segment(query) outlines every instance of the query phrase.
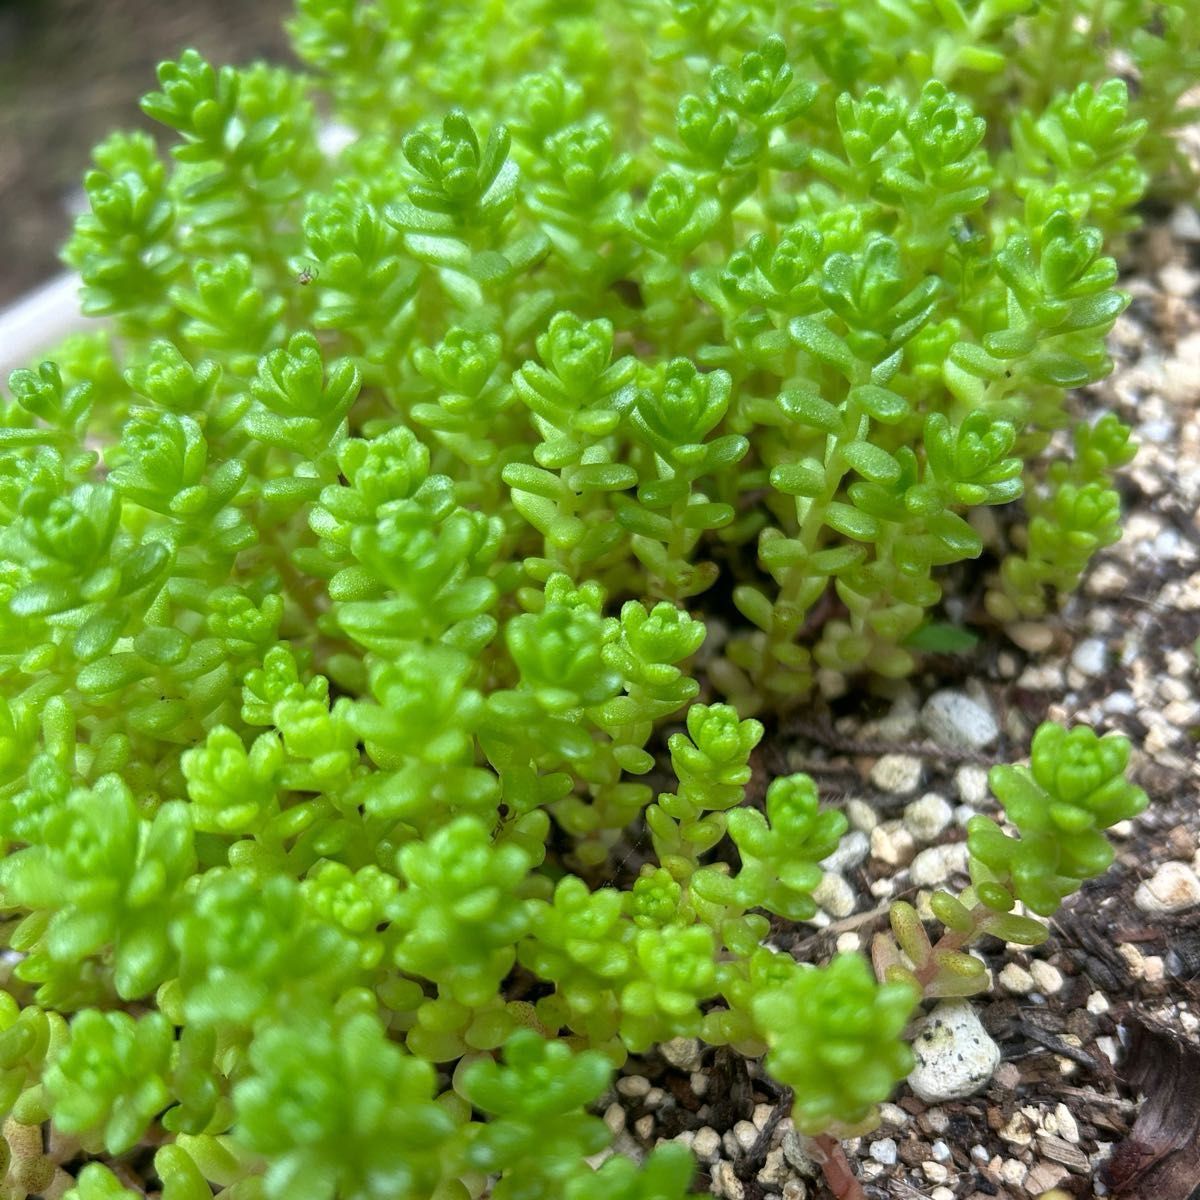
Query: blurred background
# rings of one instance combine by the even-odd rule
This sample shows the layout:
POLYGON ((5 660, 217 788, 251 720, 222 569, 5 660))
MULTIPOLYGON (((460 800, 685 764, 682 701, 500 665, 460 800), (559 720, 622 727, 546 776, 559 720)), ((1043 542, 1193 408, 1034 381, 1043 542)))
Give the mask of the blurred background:
POLYGON ((281 23, 291 8, 291 0, 0 0, 0 308, 62 268, 56 257, 82 196, 80 185, 91 147, 114 127, 152 126, 140 113, 137 99, 155 86, 155 65, 192 45, 216 63, 244 62, 258 58, 291 61, 281 23))

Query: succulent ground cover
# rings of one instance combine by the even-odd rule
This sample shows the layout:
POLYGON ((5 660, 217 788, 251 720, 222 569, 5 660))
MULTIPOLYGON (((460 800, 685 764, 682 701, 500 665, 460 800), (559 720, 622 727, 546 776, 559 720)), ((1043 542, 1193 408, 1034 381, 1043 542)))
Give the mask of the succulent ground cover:
MULTIPOLYGON (((3 424, 6 690, 3 889, 12 954, 4 1065, 14 1188, 117 1192, 131 1160, 178 1195, 313 1196, 684 1197, 694 1164, 679 1138, 605 1158, 614 1129, 593 1115, 614 1071, 663 1044, 692 1060, 697 1038, 771 1082, 777 1101, 748 1150, 785 1132, 843 1198, 861 1193, 837 1139, 870 1133, 909 1068, 919 1002, 942 999, 930 1029, 988 986, 987 939, 1038 947, 1062 903, 1113 864, 1112 841, 1148 803, 1130 774, 1131 741, 1081 725, 1015 726, 954 839, 912 860, 913 895, 891 893, 884 923, 827 955, 796 955, 779 938, 856 903, 842 867, 863 863, 863 802, 831 805, 821 775, 787 756, 821 698, 904 697, 905 677, 962 663, 1000 627, 1027 645, 1120 528, 1115 472, 1133 456, 1129 423, 1069 394, 1110 373, 1106 338, 1126 306, 1115 264, 1144 192, 1187 189, 1190 166, 1172 136, 1194 46, 1183 8, 1147 25, 1138 6, 1084 15, 1017 4, 957 10, 930 52, 917 10, 889 13, 890 55, 877 53, 865 11, 641 4, 610 18, 572 9, 527 39, 521 7, 350 6, 301 3, 293 38, 359 136, 332 162, 320 149, 307 81, 276 68, 215 69, 193 51, 163 65, 145 112, 177 136, 169 171, 147 137, 116 134, 100 147, 67 259, 82 272, 85 308, 116 331, 73 340, 44 365, 13 375, 3 424), (1106 79, 1108 36, 1128 44, 1134 80, 1106 79), (57 1148, 41 1154, 27 1136, 48 1118, 57 1148), (1054 53, 1064 90, 1041 86, 1054 53)), ((922 710, 929 734, 978 753, 999 735, 989 704, 942 690, 922 710)), ((876 787, 900 796, 920 786, 920 759, 893 751, 870 767, 876 787)), ((948 827, 946 798, 927 792, 904 817, 928 841, 948 827)), ((900 828, 866 846, 886 866, 905 866, 900 828)), ((1147 881, 1143 905, 1188 879, 1177 870, 1147 881)))

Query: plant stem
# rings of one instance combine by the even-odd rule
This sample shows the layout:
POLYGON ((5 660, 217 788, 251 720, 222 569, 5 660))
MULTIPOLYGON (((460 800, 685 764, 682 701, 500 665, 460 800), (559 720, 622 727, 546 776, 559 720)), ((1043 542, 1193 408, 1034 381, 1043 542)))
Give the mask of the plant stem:
POLYGON ((813 1158, 820 1166, 827 1185, 837 1200, 866 1200, 865 1194, 852 1169, 840 1142, 830 1134, 822 1134, 804 1140, 813 1158))

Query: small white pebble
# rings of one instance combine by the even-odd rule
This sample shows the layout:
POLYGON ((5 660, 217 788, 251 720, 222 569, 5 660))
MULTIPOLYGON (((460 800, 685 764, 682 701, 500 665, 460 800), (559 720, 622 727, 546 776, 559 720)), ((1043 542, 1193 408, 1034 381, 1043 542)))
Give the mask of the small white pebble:
POLYGON ((1088 1012, 1094 1015, 1099 1015, 1109 1011, 1110 1006, 1108 1001, 1104 994, 1098 991, 1094 991, 1088 997, 1086 1004, 1086 1008, 1088 1012))
POLYGON ((619 1094, 632 1098, 644 1097, 650 1090, 651 1086, 648 1079, 640 1075, 633 1075, 620 1077, 616 1082, 616 1089, 619 1094))
POLYGON ((933 846, 920 852, 913 861, 910 868, 911 882, 918 887, 934 887, 942 883, 952 875, 966 871, 968 854, 966 842, 933 846))
POLYGON ((921 721, 930 737, 942 748, 960 750, 978 750, 991 744, 999 734, 999 727, 989 706, 963 693, 949 688, 933 693, 921 710, 921 721))
POLYGON ((858 866, 869 856, 870 844, 868 834, 858 829, 854 829, 844 835, 835 851, 823 860, 821 864, 825 870, 840 873, 858 866))
POLYGON ((948 1162, 951 1158, 951 1152, 949 1147, 946 1142, 939 1139, 932 1143, 931 1152, 933 1159, 939 1162, 948 1162))
POLYGON ((647 1141, 652 1135, 654 1127, 654 1117, 650 1114, 646 1114, 634 1122, 634 1128, 639 1137, 647 1141))
POLYGON ((698 1038, 676 1037, 660 1044, 659 1051, 669 1064, 683 1070, 695 1070, 700 1066, 702 1046, 698 1038))
POLYGON ((1064 983, 1062 973, 1050 963, 1039 959, 1032 962, 1029 969, 1037 990, 1047 995, 1057 994, 1062 988, 1064 983))
POLYGON ((839 953, 855 953, 859 951, 861 947, 861 939, 859 934, 853 931, 849 931, 842 934, 837 938, 836 946, 839 953))
POLYGON ((1008 962, 1000 972, 998 978, 1000 985, 1011 994, 1018 995, 1026 995, 1035 990, 1035 982, 1031 972, 1013 962, 1008 962))
POLYGON ((710 1163, 715 1161, 721 1149, 721 1138, 711 1127, 705 1126, 696 1132, 692 1146, 693 1152, 700 1161, 710 1163))
POLYGON ((1135 903, 1142 911, 1153 914, 1162 914, 1180 912, 1200 905, 1200 878, 1187 864, 1172 860, 1162 864, 1150 879, 1139 884, 1134 897, 1135 903))
POLYGON ((828 870, 812 893, 812 898, 822 909, 832 917, 841 919, 854 913, 856 905, 855 891, 843 876, 828 870))
POLYGON ((1071 663, 1079 671, 1087 676, 1093 677, 1103 675, 1107 660, 1107 646, 1100 638, 1088 638, 1076 645, 1071 655, 1071 663))
POLYGON ((614 1102, 606 1108, 603 1119, 605 1123, 614 1135, 623 1131, 626 1124, 626 1111, 619 1103, 614 1102))
POLYGON ((945 798, 936 792, 928 792, 906 806, 903 817, 905 826, 917 841, 932 842, 947 828, 953 816, 953 810, 945 798))
POLYGON ((1096 1039, 1096 1045, 1115 1066, 1120 1053, 1118 1045, 1114 1038, 1105 1036, 1096 1039))
POLYGON ((652 1087, 646 1094, 643 1101, 646 1108, 653 1109, 660 1108, 666 1098, 666 1094, 662 1088, 656 1087, 652 1087))
POLYGON ((1064 1103, 1058 1103, 1055 1109, 1055 1118, 1057 1126, 1058 1135, 1068 1142, 1074 1144, 1079 1143, 1080 1137, 1077 1121, 1064 1103))
POLYGON ((779 1187, 787 1181, 790 1173, 781 1148, 776 1148, 767 1153, 763 1167, 758 1171, 756 1178, 758 1182, 768 1186, 779 1187))
POLYGON ((928 1109, 924 1115, 923 1122, 927 1130, 935 1134, 945 1133, 949 1127, 949 1117, 943 1108, 934 1106, 928 1109))
POLYGON ((1003 1181, 1013 1187, 1018 1187, 1023 1183, 1029 1169, 1017 1159, 1007 1159, 1000 1168, 1000 1176, 1003 1181))
POLYGON ((922 771, 922 762, 911 755, 887 754, 880 757, 871 770, 870 775, 871 782, 880 790, 895 795, 906 795, 915 792, 920 783, 922 771))
POLYGON ((951 1188, 944 1186, 938 1186, 933 1189, 930 1194, 931 1200, 955 1200, 955 1193, 951 1188))
POLYGON ((955 775, 955 784, 959 798, 965 804, 977 807, 985 801, 989 795, 988 774, 985 768, 971 764, 960 766, 955 775))
POLYGON ((1117 943, 1117 952, 1125 962, 1132 976, 1136 979, 1141 979, 1144 975, 1144 957, 1138 948, 1129 943, 1117 943))
POLYGON ((882 1123, 894 1127, 902 1127, 909 1121, 909 1114, 900 1106, 890 1102, 884 1102, 880 1107, 880 1115, 882 1123))
POLYGON ((869 1155, 875 1161, 886 1166, 895 1164, 898 1160, 898 1151, 896 1141, 890 1137, 870 1142, 869 1155))
POLYGON ((845 803, 845 814, 853 828, 869 835, 879 822, 877 813, 873 806, 858 798, 852 798, 845 803))
POLYGON ((775 1110, 774 1106, 767 1104, 759 1104, 754 1107, 751 1119, 756 1129, 760 1131, 764 1128, 775 1110))
POLYGON ((723 1161, 716 1164, 711 1176, 714 1195, 723 1197, 727 1200, 744 1200, 744 1186, 737 1176, 733 1166, 730 1162, 723 1161))
POLYGON ((739 1147, 744 1151, 748 1151, 758 1139, 759 1131, 751 1121, 741 1120, 734 1125, 733 1133, 739 1147))
POLYGON ((1144 960, 1144 978, 1146 982, 1160 982, 1165 976, 1164 961, 1161 956, 1147 956, 1144 960))
POLYGON ((910 863, 915 852, 915 839, 901 821, 889 820, 878 825, 871 831, 870 838, 871 856, 889 866, 902 866, 910 863))
POLYGON ((931 1160, 922 1163, 922 1170, 926 1177, 931 1183, 938 1184, 944 1184, 949 1177, 949 1173, 946 1167, 940 1163, 931 1160))
POLYGON ((709 1085, 709 1078, 707 1073, 696 1071, 691 1073, 689 1082, 694 1095, 701 1097, 707 1093, 709 1085))

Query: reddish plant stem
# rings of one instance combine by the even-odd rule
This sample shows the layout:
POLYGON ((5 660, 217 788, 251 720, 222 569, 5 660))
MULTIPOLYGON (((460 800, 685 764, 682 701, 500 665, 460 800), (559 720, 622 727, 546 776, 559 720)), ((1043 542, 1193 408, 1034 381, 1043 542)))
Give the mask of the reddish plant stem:
POLYGON ((827 1185, 837 1200, 866 1200, 865 1194, 852 1169, 840 1142, 830 1134, 820 1134, 807 1140, 812 1157, 820 1166, 827 1185))

